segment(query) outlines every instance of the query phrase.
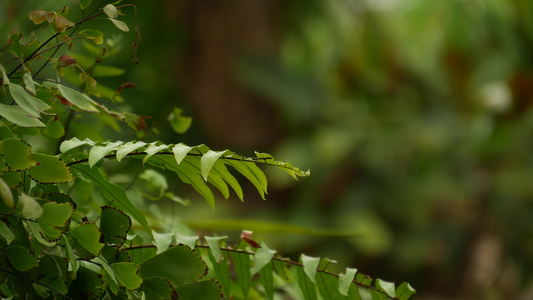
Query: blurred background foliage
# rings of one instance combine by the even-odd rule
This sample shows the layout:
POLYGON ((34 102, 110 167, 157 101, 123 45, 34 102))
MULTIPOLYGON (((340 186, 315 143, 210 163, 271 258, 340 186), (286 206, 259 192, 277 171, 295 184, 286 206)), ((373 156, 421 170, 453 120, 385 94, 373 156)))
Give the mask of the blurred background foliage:
MULTIPOLYGON (((300 253, 337 259, 340 267, 352 266, 371 276, 397 282, 408 281, 419 291, 416 299, 533 299, 533 101, 533 2, 526 0, 341 0, 169 1, 138 1, 138 22, 143 39, 138 48, 139 65, 131 63, 131 43, 136 40, 134 31, 104 37, 125 49, 103 62, 121 69, 121 77, 99 79, 113 91, 124 82, 133 82, 137 87, 124 90, 120 108, 149 116, 144 140, 208 145, 214 149, 227 149, 252 156, 254 150, 271 153, 274 157, 312 171, 312 176, 295 183, 288 177, 272 170, 266 203, 248 187, 243 205, 237 198, 218 202, 216 211, 211 211, 204 201, 191 201, 188 208, 169 200, 153 208, 177 224, 186 224, 198 234, 215 231, 237 239, 241 229, 253 229, 256 237, 292 259, 300 253), (176 134, 166 119, 176 106, 193 119, 191 129, 184 134, 176 134)), ((26 13, 36 9, 57 9, 69 2, 72 16, 79 14, 75 1, 22 1, 0 0, 0 30, 2 34, 36 32, 26 13)), ((107 119, 108 130, 88 119, 85 130, 77 129, 77 137, 135 139, 136 135, 107 119)), ((170 181, 169 186, 181 197, 191 199, 199 197, 170 181)), ((75 51, 94 55, 89 46, 75 51)), ((135 15, 130 11, 127 17, 132 23, 135 15)))

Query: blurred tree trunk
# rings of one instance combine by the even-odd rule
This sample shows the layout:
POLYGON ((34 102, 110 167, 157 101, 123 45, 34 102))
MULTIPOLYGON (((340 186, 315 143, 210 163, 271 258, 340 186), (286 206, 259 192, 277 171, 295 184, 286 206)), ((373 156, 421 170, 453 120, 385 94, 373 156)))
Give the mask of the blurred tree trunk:
POLYGON ((250 1, 242 0, 202 1, 185 0, 176 2, 168 0, 166 4, 167 17, 175 19, 184 26, 188 34, 185 54, 180 60, 182 65, 178 73, 180 82, 184 87, 192 107, 197 115, 197 126, 202 126, 208 136, 210 145, 214 147, 230 147, 234 149, 266 149, 281 137, 281 129, 277 121, 274 109, 260 100, 258 95, 254 95, 236 80, 236 62, 241 55, 270 55, 275 53, 279 42, 278 33, 278 23, 280 13, 277 1, 267 0, 250 1))

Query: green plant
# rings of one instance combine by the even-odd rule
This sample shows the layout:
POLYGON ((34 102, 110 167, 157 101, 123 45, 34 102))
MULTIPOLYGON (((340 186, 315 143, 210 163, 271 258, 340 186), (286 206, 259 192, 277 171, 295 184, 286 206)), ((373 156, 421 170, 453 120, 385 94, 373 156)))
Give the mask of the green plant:
MULTIPOLYGON (((174 172, 182 182, 189 184, 214 208, 216 199, 209 186, 214 186, 227 199, 230 194, 230 186, 239 199, 243 200, 243 190, 233 174, 240 174, 256 187, 259 194, 265 199, 267 180, 259 165, 282 169, 293 177, 308 176, 309 172, 276 160, 268 154, 256 152, 256 157, 245 157, 229 151, 214 151, 203 145, 195 146, 136 141, 94 141, 87 136, 99 136, 86 129, 84 117, 93 119, 90 129, 107 128, 118 129, 123 122, 136 131, 139 138, 146 127, 145 117, 120 110, 121 91, 133 85, 127 82, 114 91, 96 82, 98 75, 118 75, 121 71, 103 63, 120 49, 119 40, 106 40, 102 31, 85 27, 87 22, 106 17, 120 30, 129 31, 128 25, 117 18, 124 15, 122 10, 136 7, 131 4, 96 5, 90 0, 79 0, 83 20, 76 23, 70 21, 68 6, 59 11, 33 11, 28 16, 35 24, 48 23, 53 34, 42 43, 38 38, 25 42, 20 34, 11 35, 1 55, 2 92, 0 107, 0 234, 0 295, 7 298, 24 299, 51 299, 61 296, 67 299, 176 299, 264 298, 273 299, 276 294, 309 299, 407 299, 415 292, 406 282, 395 288, 394 283, 372 279, 350 268, 340 275, 327 271, 331 260, 301 255, 300 262, 290 261, 279 256, 263 242, 258 243, 252 239, 251 232, 243 231, 240 243, 235 247, 227 246, 226 237, 205 237, 201 243, 198 236, 154 231, 157 221, 142 198, 157 199, 165 197, 181 202, 180 198, 168 191, 166 180, 157 169, 174 172), (114 183, 104 162, 122 162, 140 160, 143 167, 150 166, 141 176, 151 188, 134 190, 114 183), (96 57, 92 59, 83 56, 75 46, 78 40, 84 40, 83 48, 96 57), (66 140, 67 134, 75 137, 66 140)), ((177 108, 169 120, 177 131, 185 131, 190 123, 177 108)), ((133 61, 138 62, 135 53, 140 34, 136 25, 137 41, 133 43, 133 61)))

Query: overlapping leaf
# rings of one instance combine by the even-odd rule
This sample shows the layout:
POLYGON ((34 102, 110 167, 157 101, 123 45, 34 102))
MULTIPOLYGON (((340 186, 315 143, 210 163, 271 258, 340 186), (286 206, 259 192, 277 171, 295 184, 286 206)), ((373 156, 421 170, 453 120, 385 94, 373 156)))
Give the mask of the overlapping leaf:
POLYGON ((205 241, 209 244, 201 247, 208 250, 207 254, 215 271, 214 278, 220 281, 225 297, 245 297, 258 293, 267 299, 274 299, 277 288, 291 285, 298 288, 301 296, 307 299, 319 299, 318 294, 324 299, 389 299, 408 300, 416 291, 407 283, 403 283, 397 289, 393 283, 378 279, 373 282, 372 278, 357 272, 357 269, 346 269, 345 274, 335 274, 326 269, 327 265, 332 260, 301 255, 299 263, 279 258, 274 250, 270 250, 264 242, 253 252, 227 248, 220 248, 218 241, 226 237, 205 237, 205 241), (236 275, 236 283, 241 291, 236 291, 235 287, 229 288, 234 285, 228 277, 233 271, 236 275), (256 289, 258 283, 262 285, 264 289, 256 289))
POLYGON ((255 158, 244 157, 227 150, 218 152, 211 150, 205 145, 189 146, 182 144, 173 144, 167 145, 157 142, 147 144, 143 142, 111 142, 97 143, 87 139, 83 140, 74 138, 61 143, 60 150, 65 153, 81 146, 90 146, 89 155, 87 161, 90 167, 94 166, 97 162, 105 157, 114 157, 119 161, 127 156, 140 159, 145 163, 175 172, 181 180, 193 186, 195 190, 203 196, 212 208, 215 204, 215 197, 206 182, 210 184, 220 191, 224 198, 228 198, 230 194, 229 186, 242 201, 243 197, 242 189, 236 178, 229 172, 227 165, 248 179, 256 188, 263 199, 267 191, 267 181, 263 172, 257 165, 262 164, 276 167, 282 169, 295 178, 299 176, 308 176, 310 171, 302 171, 298 168, 286 163, 275 161, 270 155, 263 153, 257 153, 255 158))

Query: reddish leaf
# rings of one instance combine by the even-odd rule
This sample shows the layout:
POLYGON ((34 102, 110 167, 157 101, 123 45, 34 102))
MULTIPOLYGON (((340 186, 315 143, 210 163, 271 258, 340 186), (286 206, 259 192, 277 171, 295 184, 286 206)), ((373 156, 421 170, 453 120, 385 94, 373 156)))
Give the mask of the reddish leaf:
POLYGON ((243 230, 240 237, 242 239, 253 247, 256 248, 262 248, 257 242, 251 239, 252 233, 254 232, 250 231, 243 230))
POLYGON ((135 84, 131 82, 127 82, 125 83, 124 83, 116 90, 115 95, 116 96, 120 95, 121 92, 126 88, 135 87, 135 84))
POLYGON ((65 67, 70 65, 75 64, 77 63, 76 59, 67 55, 62 55, 58 60, 57 66, 60 67, 65 67))
POLYGON ((61 104, 66 105, 73 105, 73 104, 63 97, 59 95, 56 96, 60 99, 61 103, 61 104))
POLYGON ((125 120, 130 127, 137 130, 145 130, 147 126, 144 120, 147 118, 152 118, 149 116, 138 115, 126 113, 124 114, 125 120))

